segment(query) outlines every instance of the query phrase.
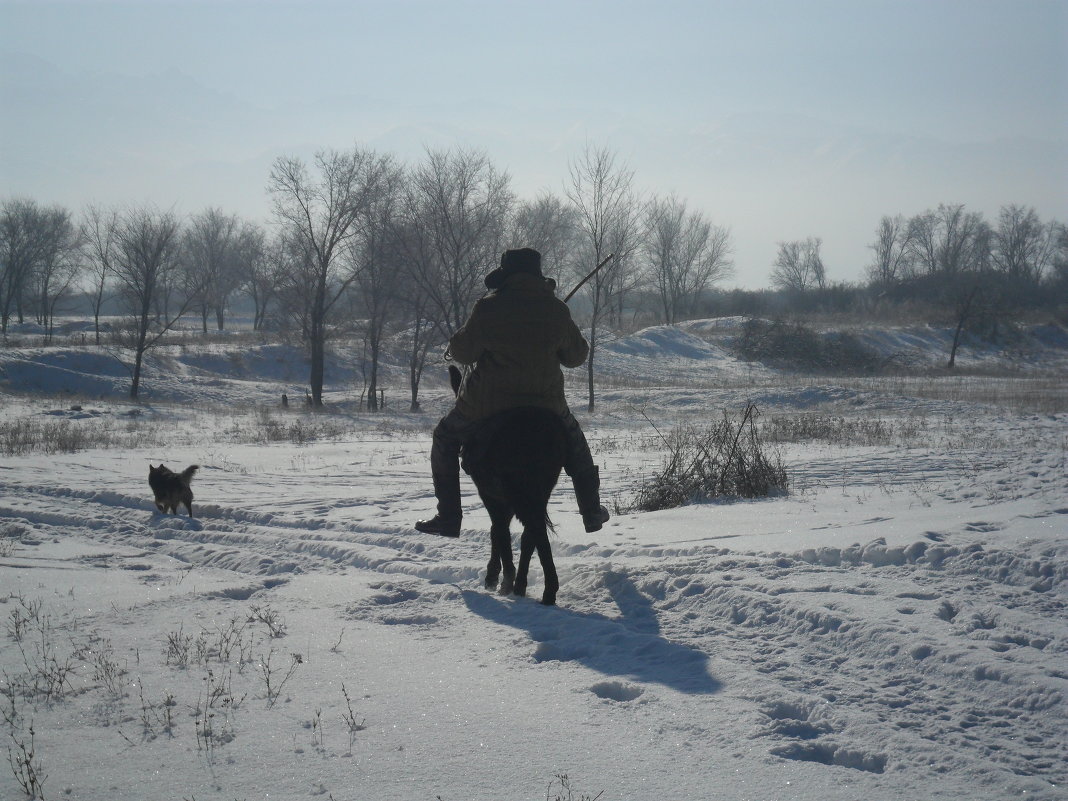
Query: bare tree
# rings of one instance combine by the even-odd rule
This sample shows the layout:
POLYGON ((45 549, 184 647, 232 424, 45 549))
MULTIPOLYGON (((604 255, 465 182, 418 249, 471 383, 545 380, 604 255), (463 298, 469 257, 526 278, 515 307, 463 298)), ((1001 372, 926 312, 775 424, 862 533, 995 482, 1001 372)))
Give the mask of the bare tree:
POLYGON ((641 218, 643 203, 635 199, 630 213, 620 217, 610 231, 609 240, 609 249, 613 257, 607 277, 605 313, 603 319, 607 327, 620 331, 626 324, 624 317, 628 302, 635 291, 642 286, 644 280, 639 257, 644 240, 641 218))
POLYGON ((728 276, 732 270, 730 233, 728 229, 713 225, 701 212, 689 210, 686 202, 673 195, 665 198, 653 198, 645 208, 644 254, 648 275, 659 296, 664 322, 674 324, 692 311, 701 296, 711 284, 728 276))
POLYGON ((68 293, 77 279, 81 266, 78 256, 81 232, 73 225, 69 211, 58 206, 46 210, 42 220, 44 237, 37 261, 30 275, 33 301, 36 319, 45 329, 46 340, 50 341, 53 335, 55 313, 60 302, 68 293))
POLYGON ((117 231, 119 220, 118 212, 113 209, 104 209, 98 206, 88 205, 83 213, 82 230, 82 240, 85 264, 92 282, 90 298, 92 305, 94 320, 95 342, 99 345, 101 340, 100 319, 108 281, 114 275, 114 264, 117 254, 117 231))
POLYGON ((908 277, 911 270, 913 257, 910 239, 910 226, 901 214, 893 217, 884 216, 877 227, 875 242, 869 246, 874 253, 873 260, 868 269, 869 278, 872 283, 885 288, 896 284, 908 277))
POLYGON ((280 223, 296 238, 307 257, 312 273, 304 287, 308 300, 308 339, 311 353, 310 384, 313 405, 321 408, 325 365, 325 348, 329 314, 341 296, 356 278, 356 266, 344 258, 348 242, 357 235, 361 218, 378 188, 382 167, 382 159, 370 151, 354 147, 350 152, 320 151, 314 158, 315 176, 311 174, 302 160, 292 157, 280 157, 274 162, 267 189, 274 195, 275 214, 280 223))
POLYGON ((511 248, 532 247, 542 254, 542 272, 559 283, 577 247, 578 230, 575 208, 557 196, 547 191, 540 194, 535 200, 520 202, 513 215, 509 237, 511 248))
POLYGON ((933 275, 938 272, 938 257, 939 243, 938 220, 934 212, 929 210, 909 219, 907 236, 908 248, 907 257, 921 274, 933 275))
POLYGON ((217 208, 208 208, 203 212, 192 217, 185 232, 183 252, 187 267, 195 284, 202 288, 194 304, 199 307, 203 331, 207 333, 209 316, 214 313, 217 330, 225 330, 225 315, 231 296, 241 284, 239 241, 242 229, 241 220, 235 215, 227 215, 217 208))
POLYGON ((998 226, 993 235, 992 259, 996 269, 1010 276, 1035 282, 1040 281, 1051 264, 1054 252, 1056 226, 1043 224, 1034 208, 1011 204, 1000 208, 998 226))
POLYGON ((159 296, 173 278, 180 262, 180 225, 174 214, 146 207, 129 210, 120 217, 115 233, 118 246, 114 263, 115 274, 120 287, 120 295, 133 321, 132 329, 134 358, 130 397, 136 399, 139 394, 144 356, 175 324, 188 308, 196 292, 188 292, 176 315, 160 318, 154 313, 158 306, 159 296))
POLYGON ((432 237, 422 227, 417 216, 412 214, 412 192, 406 194, 405 212, 394 228, 393 243, 398 256, 406 264, 398 289, 401 313, 406 322, 410 396, 410 411, 420 411, 419 394, 422 377, 431 348, 443 346, 446 340, 445 326, 441 324, 438 300, 432 293, 433 285, 427 283, 425 267, 434 262, 432 237))
POLYGON ((407 308, 409 325, 408 350, 409 383, 410 391, 410 411, 419 412, 421 408, 418 398, 420 385, 430 348, 443 344, 444 339, 430 312, 430 297, 417 285, 413 285, 410 292, 404 295, 404 303, 407 308))
POLYGON ((495 264, 501 251, 506 220, 514 201, 508 174, 498 170, 483 152, 461 149, 453 151, 428 151, 424 160, 411 173, 405 207, 408 232, 402 242, 407 251, 405 257, 412 276, 429 300, 434 314, 446 337, 456 331, 466 320, 473 302, 484 290, 482 279, 495 264))
MULTIPOLYGON (((617 164, 616 155, 607 148, 587 145, 583 152, 569 164, 569 179, 564 191, 576 211, 578 225, 584 244, 584 258, 576 261, 576 274, 581 276, 590 272, 612 252, 613 238, 619 241, 622 233, 632 230, 638 211, 638 204, 632 191, 633 173, 625 164, 617 164)), ((593 412, 595 406, 594 378, 599 326, 609 307, 616 278, 615 272, 621 268, 616 260, 611 260, 582 287, 590 305, 590 353, 587 361, 588 409, 593 412)))
POLYGON ((274 282, 258 284, 256 279, 267 272, 265 266, 267 262, 266 254, 267 248, 265 232, 259 224, 243 220, 236 235, 233 248, 234 268, 238 282, 236 291, 246 294, 253 302, 253 330, 261 330, 268 303, 271 299, 278 283, 274 282))
POLYGON ((948 205, 941 203, 935 211, 929 210, 909 220, 909 254, 921 270, 929 275, 939 274, 952 276, 978 268, 988 255, 989 240, 987 236, 989 229, 984 223, 981 214, 966 212, 963 204, 948 205))
POLYGON ((69 214, 59 207, 46 208, 29 199, 13 199, 4 202, 0 208, 0 330, 6 336, 11 316, 15 315, 19 323, 24 322, 25 315, 34 299, 34 276, 56 248, 56 239, 61 233, 61 219, 69 220, 69 214))
POLYGON ((298 330, 303 343, 310 342, 312 310, 315 300, 315 294, 311 289, 315 287, 318 269, 312 253, 306 246, 303 238, 290 228, 281 228, 273 240, 268 255, 271 271, 276 277, 277 283, 275 289, 278 327, 284 330, 298 330))
POLYGON ((370 369, 366 385, 367 409, 378 411, 378 378, 381 349, 403 269, 397 241, 397 230, 405 178, 403 170, 390 159, 384 159, 380 188, 368 205, 361 235, 351 243, 353 262, 361 265, 357 276, 358 301, 364 314, 364 341, 370 357, 370 369))
POLYGON ((774 262, 771 277, 772 284, 782 290, 801 292, 814 288, 822 288, 826 283, 825 270, 820 253, 822 239, 818 237, 810 237, 802 241, 780 242, 778 253, 774 262))
POLYGON ((1056 297, 1064 298, 1068 297, 1068 226, 1052 220, 1050 224, 1052 241, 1051 250, 1051 268, 1046 283, 1053 291, 1056 297))
POLYGON ((981 288, 979 284, 974 283, 964 291, 956 291, 952 297, 953 309, 955 316, 955 327, 947 367, 953 369, 965 326, 972 317, 978 304, 976 299, 980 296, 981 288))

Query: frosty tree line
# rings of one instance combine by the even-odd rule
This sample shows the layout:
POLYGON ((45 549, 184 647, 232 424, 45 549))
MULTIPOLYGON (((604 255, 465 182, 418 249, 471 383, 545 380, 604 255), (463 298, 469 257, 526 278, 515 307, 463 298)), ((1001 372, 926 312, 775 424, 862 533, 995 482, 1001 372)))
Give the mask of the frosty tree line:
POLYGON ((615 256, 583 286, 575 312, 588 328, 591 349, 587 367, 591 409, 597 348, 602 331, 726 314, 770 315, 814 311, 870 312, 874 308, 920 306, 963 330, 968 325, 992 336, 1023 309, 1046 308, 1063 313, 1068 293, 1068 225, 1042 220, 1031 206, 1005 205, 994 222, 962 205, 944 204, 911 216, 884 216, 875 228, 866 283, 830 282, 820 254, 822 238, 779 242, 766 291, 718 291, 715 286, 733 273, 731 232, 679 196, 640 193, 631 170, 609 148, 589 146, 570 162, 561 195, 546 192, 531 200, 516 197, 507 174, 483 152, 466 149, 429 151, 414 165, 358 146, 346 151, 322 150, 309 163, 286 155, 275 160, 266 185, 274 212, 266 224, 210 207, 185 219, 154 206, 87 206, 78 212, 26 198, 10 198, 0 204, 0 324, 6 343, 10 322, 36 321, 51 338, 55 318, 75 307, 92 310, 96 343, 120 341, 131 356, 132 396, 137 397, 143 355, 184 315, 197 315, 204 331, 226 329, 229 311, 240 301, 251 311, 255 329, 298 333, 310 352, 312 403, 321 406, 326 342, 334 335, 361 336, 369 367, 367 403, 375 409, 379 359, 386 337, 402 335, 409 361, 412 408, 417 408, 419 381, 428 355, 461 325, 483 288, 482 279, 505 248, 522 245, 541 250, 544 268, 566 291, 611 253, 615 256), (106 309, 129 321, 119 330, 100 326, 106 309))

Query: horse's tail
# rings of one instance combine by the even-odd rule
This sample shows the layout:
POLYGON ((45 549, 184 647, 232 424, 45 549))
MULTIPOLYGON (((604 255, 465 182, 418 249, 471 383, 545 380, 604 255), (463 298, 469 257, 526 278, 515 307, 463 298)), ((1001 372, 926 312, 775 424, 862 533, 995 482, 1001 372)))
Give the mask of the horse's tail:
POLYGON ((534 480, 534 476, 523 476, 513 473, 502 477, 502 482, 516 517, 524 528, 535 529, 542 526, 549 531, 555 531, 547 509, 547 500, 556 484, 555 480, 550 483, 534 480))

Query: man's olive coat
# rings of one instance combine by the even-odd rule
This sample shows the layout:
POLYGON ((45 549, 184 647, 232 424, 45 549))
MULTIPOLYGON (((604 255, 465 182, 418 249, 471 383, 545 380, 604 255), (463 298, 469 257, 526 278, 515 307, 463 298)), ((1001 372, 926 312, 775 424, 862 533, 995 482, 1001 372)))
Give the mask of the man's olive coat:
POLYGON ((543 277, 516 272, 506 278, 503 285, 477 301, 468 320, 450 339, 449 350, 454 361, 473 366, 460 387, 455 408, 468 419, 479 420, 505 409, 526 406, 549 408, 560 414, 567 412, 561 366, 577 367, 585 361, 590 347, 571 317, 568 307, 555 296, 549 283, 543 277))

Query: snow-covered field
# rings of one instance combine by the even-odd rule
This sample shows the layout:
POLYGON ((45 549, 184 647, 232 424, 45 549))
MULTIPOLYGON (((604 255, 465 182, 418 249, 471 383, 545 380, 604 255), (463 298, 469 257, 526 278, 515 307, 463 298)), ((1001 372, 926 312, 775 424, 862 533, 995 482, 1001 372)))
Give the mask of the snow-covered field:
MULTIPOLYGON (((440 381, 427 386, 422 414, 404 412, 403 372, 391 373, 384 414, 356 410, 353 360, 341 354, 328 369, 330 414, 279 408, 280 392, 299 399, 304 375, 294 348, 173 348, 153 355, 141 405, 128 403, 125 370, 105 352, 29 347, 0 350, 0 422, 8 440, 19 427, 109 444, 68 453, 0 455, 0 722, 11 767, 0 770, 0 799, 20 799, 29 747, 47 799, 289 799, 473 801, 485 799, 816 800, 1068 798, 1068 351, 1057 347, 1008 378, 805 379, 735 362, 709 334, 717 322, 648 330, 605 346, 597 412, 587 415, 578 374, 570 397, 601 465, 608 502, 625 507, 637 483, 658 467, 664 450, 656 429, 703 424, 754 401, 788 468, 791 494, 768 500, 703 504, 657 513, 617 513, 601 533, 585 534, 565 476, 551 504, 561 588, 558 608, 540 606, 540 568, 533 566, 530 599, 502 598, 482 588, 489 521, 465 479, 465 523, 459 541, 417 534, 410 523, 433 512, 428 460, 431 427, 450 402, 440 381), (147 484, 149 463, 196 464, 194 519, 156 513, 147 484)), ((964 352, 972 367, 1013 356, 964 352)))

